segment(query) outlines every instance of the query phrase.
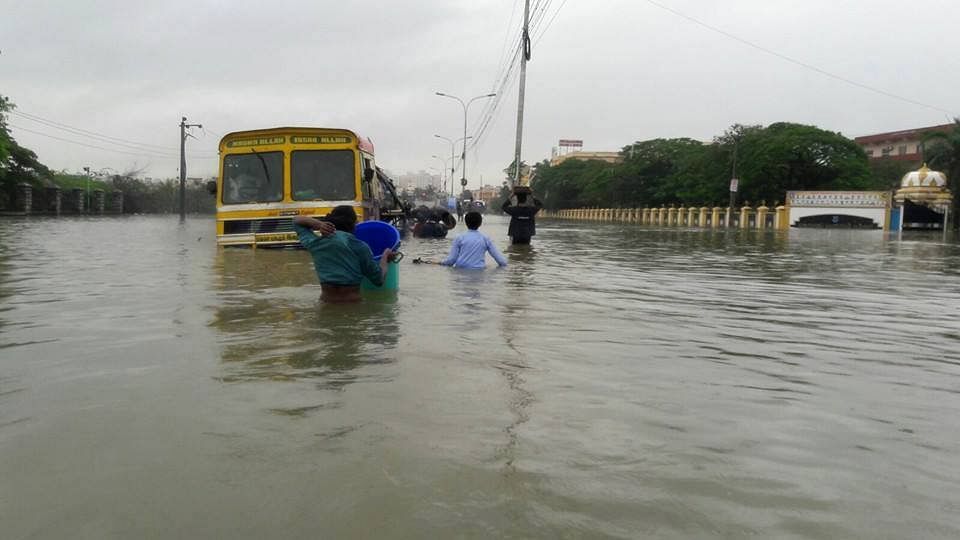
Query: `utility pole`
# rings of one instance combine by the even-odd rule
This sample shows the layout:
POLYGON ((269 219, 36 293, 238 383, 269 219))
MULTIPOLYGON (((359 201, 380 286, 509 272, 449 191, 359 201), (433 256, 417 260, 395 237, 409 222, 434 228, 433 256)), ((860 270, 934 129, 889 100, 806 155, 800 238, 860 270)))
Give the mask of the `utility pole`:
POLYGON ((515 187, 519 185, 521 172, 521 153, 523 126, 523 117, 525 90, 526 68, 527 62, 530 58, 529 19, 529 10, 530 4, 529 0, 525 0, 524 19, 524 24, 521 39, 521 65, 519 85, 518 113, 517 120, 516 142, 515 155, 515 172, 511 187, 515 187))
POLYGON ((185 221, 185 190, 186 172, 185 143, 186 139, 189 135, 186 130, 193 127, 203 128, 201 124, 187 124, 187 118, 182 116, 180 127, 180 177, 179 206, 180 220, 185 221))
POLYGON ((90 189, 89 191, 90 183, 90 167, 82 167, 85 172, 86 188, 86 194, 84 206, 85 211, 89 214, 90 212, 90 189))
MULTIPOLYGON (((733 161, 732 168, 732 175, 729 190, 730 190, 729 209, 731 214, 735 212, 734 206, 735 207, 738 189, 737 166, 738 142, 738 138, 734 137, 733 161)), ((729 217, 727 226, 729 227, 729 217)))

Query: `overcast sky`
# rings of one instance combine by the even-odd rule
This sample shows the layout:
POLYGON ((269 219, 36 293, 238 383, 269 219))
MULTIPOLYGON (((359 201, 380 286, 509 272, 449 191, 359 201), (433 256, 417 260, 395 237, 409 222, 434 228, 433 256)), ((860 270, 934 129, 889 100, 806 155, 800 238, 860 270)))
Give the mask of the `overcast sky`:
MULTIPOLYGON (((450 156, 450 145, 433 136, 462 137, 463 111, 455 101, 435 96, 436 90, 467 98, 492 91, 520 27, 522 0, 259 1, 0 0, 0 90, 24 113, 116 138, 154 145, 145 156, 140 150, 68 132, 15 115, 8 120, 19 143, 35 150, 43 162, 58 170, 147 167, 149 177, 176 177, 179 117, 207 127, 188 140, 190 176, 215 175, 218 137, 231 131, 289 125, 350 128, 375 141, 378 164, 396 173, 441 166, 431 155, 450 156), (33 133, 26 129, 113 150, 87 148, 33 133)), ((529 163, 546 159, 559 138, 583 139, 585 150, 616 150, 636 140, 686 136, 707 141, 733 123, 766 124, 782 120, 812 124, 851 136, 945 123, 949 114, 960 114, 960 60, 951 49, 960 7, 956 0, 656 0, 660 4, 729 34, 725 36, 645 0, 532 0, 545 11, 536 29, 528 73, 523 159, 529 163), (859 83, 930 107, 883 95, 838 80, 744 44, 732 36, 859 83)), ((516 125, 517 84, 508 85, 490 128, 467 158, 470 184, 499 184, 512 157, 516 125)), ((484 111, 482 100, 471 106, 468 134, 474 133, 484 111)))

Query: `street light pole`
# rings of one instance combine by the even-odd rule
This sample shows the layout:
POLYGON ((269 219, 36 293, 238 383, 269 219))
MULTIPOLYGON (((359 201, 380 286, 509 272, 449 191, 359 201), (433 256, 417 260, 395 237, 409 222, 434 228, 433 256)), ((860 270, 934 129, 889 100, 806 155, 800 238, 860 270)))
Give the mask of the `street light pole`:
POLYGON ((445 192, 446 186, 446 170, 447 160, 437 155, 432 155, 432 157, 440 161, 442 165, 440 170, 441 174, 441 180, 443 184, 443 188, 445 192))
MULTIPOLYGON (((461 98, 441 92, 435 92, 436 95, 453 99, 459 102, 463 108, 464 113, 463 132, 463 143, 461 159, 462 163, 462 177, 461 184, 465 186, 467 177, 466 170, 466 142, 468 138, 466 134, 467 130, 468 108, 475 100, 488 98, 496 96, 496 93, 491 93, 474 97, 465 103, 461 98)), ((451 195, 453 195, 453 187, 451 181, 451 195)))
POLYGON ((442 139, 450 143, 451 147, 450 168, 450 175, 449 179, 451 183, 450 194, 453 197, 453 180, 455 173, 455 158, 454 154, 455 150, 455 144, 461 141, 464 141, 464 147, 466 143, 465 141, 473 138, 473 136, 469 136, 465 138, 458 139, 455 141, 447 137, 436 134, 434 136, 437 138, 442 139))
MULTIPOLYGON (((437 134, 433 135, 437 138, 445 140, 450 143, 451 147, 450 168, 450 177, 449 177, 451 184, 451 196, 453 191, 452 185, 455 172, 455 163, 454 158, 455 144, 453 140, 449 138, 437 134)), ((444 184, 444 192, 446 191, 446 187, 444 184)))

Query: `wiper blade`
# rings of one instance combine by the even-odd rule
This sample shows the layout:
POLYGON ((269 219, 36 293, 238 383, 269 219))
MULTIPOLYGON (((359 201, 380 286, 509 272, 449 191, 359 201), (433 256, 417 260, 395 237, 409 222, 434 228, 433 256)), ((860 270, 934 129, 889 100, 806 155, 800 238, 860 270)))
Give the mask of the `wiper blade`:
POLYGON ((266 180, 268 184, 272 183, 267 165, 264 159, 260 153, 255 150, 255 148, 251 148, 251 152, 258 158, 261 163, 265 176, 266 180))

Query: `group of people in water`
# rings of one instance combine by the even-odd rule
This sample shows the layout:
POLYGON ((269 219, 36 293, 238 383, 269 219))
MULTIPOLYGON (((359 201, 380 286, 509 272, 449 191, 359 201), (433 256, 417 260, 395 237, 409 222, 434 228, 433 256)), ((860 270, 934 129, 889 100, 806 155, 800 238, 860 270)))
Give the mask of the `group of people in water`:
MULTIPOLYGON (((360 301, 360 282, 365 278, 377 287, 384 283, 391 261, 396 257, 392 249, 384 249, 377 260, 368 245, 353 235, 358 216, 352 206, 338 206, 321 219, 297 215, 293 220, 300 244, 310 253, 321 287, 321 299, 326 302, 342 303, 360 301)), ((507 261, 490 238, 478 230, 483 220, 480 212, 470 211, 463 216, 467 231, 455 238, 448 256, 435 264, 457 268, 484 269, 488 253, 500 267, 507 266, 507 261)), ((541 202, 533 197, 528 188, 517 188, 512 197, 503 204, 502 210, 511 217, 508 233, 513 244, 528 244, 535 233, 535 216, 542 206, 541 202)), ((415 211, 414 235, 421 238, 442 238, 456 226, 456 219, 447 211, 422 207, 415 211)), ((413 262, 431 262, 418 259, 413 262)))

